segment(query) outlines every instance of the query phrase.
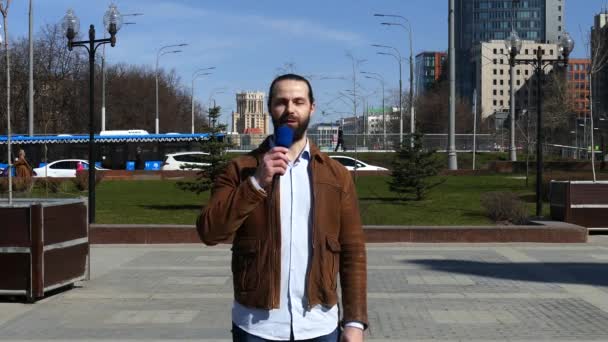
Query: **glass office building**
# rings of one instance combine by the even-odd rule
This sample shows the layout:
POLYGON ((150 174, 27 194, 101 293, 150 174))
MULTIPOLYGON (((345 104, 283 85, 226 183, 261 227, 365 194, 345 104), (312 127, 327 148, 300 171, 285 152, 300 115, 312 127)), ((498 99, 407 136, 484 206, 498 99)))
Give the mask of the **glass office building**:
POLYGON ((415 59, 416 67, 415 69, 416 73, 415 77, 416 91, 416 96, 421 96, 434 85, 436 81, 442 76, 444 64, 447 57, 446 52, 430 52, 426 51, 418 54, 415 59))
POLYGON ((474 82, 476 78, 475 71, 471 62, 473 48, 481 42, 487 42, 491 40, 505 40, 510 34, 512 27, 516 30, 521 39, 534 41, 540 43, 557 43, 564 31, 564 12, 565 0, 456 0, 455 7, 455 37, 457 92, 461 96, 471 98, 475 86, 474 82))

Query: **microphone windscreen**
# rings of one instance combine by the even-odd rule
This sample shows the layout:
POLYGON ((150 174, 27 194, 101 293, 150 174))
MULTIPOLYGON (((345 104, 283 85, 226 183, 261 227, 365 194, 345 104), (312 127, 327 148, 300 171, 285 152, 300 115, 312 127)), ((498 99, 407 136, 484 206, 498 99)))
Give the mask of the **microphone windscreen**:
POLYGON ((293 143, 294 133, 293 129, 290 126, 286 125, 281 125, 283 126, 279 126, 275 133, 275 142, 277 146, 286 147, 286 148, 290 148, 293 143))

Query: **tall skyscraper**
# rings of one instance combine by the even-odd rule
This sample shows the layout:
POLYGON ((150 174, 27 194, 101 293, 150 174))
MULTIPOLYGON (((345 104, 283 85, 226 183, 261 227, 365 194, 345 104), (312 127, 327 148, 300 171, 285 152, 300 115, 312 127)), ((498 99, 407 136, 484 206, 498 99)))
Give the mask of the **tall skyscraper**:
POLYGON ((506 39, 514 27, 522 40, 529 40, 539 43, 557 44, 563 33, 565 24, 564 15, 565 0, 456 0, 455 16, 456 54, 456 70, 457 90, 459 95, 471 99, 477 77, 471 60, 473 49, 482 42, 488 42, 492 40, 502 40, 506 39))
POLYGON ((262 134, 266 135, 270 134, 270 123, 269 114, 264 111, 265 105, 265 93, 261 92, 241 92, 236 94, 237 110, 233 113, 232 124, 232 131, 234 132, 250 134, 262 134))

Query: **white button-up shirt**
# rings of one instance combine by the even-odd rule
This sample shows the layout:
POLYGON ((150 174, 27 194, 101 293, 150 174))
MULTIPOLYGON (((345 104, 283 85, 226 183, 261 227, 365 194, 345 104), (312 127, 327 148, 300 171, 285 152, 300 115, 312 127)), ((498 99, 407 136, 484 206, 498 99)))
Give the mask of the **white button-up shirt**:
MULTIPOLYGON (((329 334, 337 328, 338 320, 338 309, 337 304, 330 308, 319 305, 314 306, 310 311, 306 310, 307 303, 306 294, 306 276, 310 261, 312 221, 311 209, 312 203, 309 163, 310 159, 310 149, 308 141, 305 147, 296 160, 289 163, 286 173, 280 177, 281 258, 280 297, 280 305, 278 309, 267 310, 246 307, 234 301, 232 312, 233 322, 242 329, 249 333, 268 340, 290 340, 292 331, 295 340, 310 339, 329 334)), ((259 184, 252 178, 253 185, 259 189, 259 184)))

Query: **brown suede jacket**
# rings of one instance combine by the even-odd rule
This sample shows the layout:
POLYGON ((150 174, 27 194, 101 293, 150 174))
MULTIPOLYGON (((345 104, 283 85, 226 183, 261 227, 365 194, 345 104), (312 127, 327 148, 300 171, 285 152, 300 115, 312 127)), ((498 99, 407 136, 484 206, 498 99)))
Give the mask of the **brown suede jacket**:
MULTIPOLYGON (((197 220, 197 230, 204 244, 211 245, 232 240, 232 267, 235 299, 242 305, 264 309, 278 308, 280 295, 281 236, 279 200, 272 200, 279 197, 279 185, 275 186, 272 196, 270 187, 266 188, 266 193, 257 190, 249 179, 270 147, 268 138, 259 148, 230 162, 223 174, 216 179, 209 202, 197 220)), ((321 152, 317 147, 310 143, 311 160, 309 164, 312 188, 312 243, 310 265, 308 269, 306 289, 309 309, 318 303, 330 307, 337 303, 337 274, 339 270, 343 307, 343 322, 358 321, 368 327, 366 253, 358 205, 358 200, 350 173, 340 164, 321 152)))

